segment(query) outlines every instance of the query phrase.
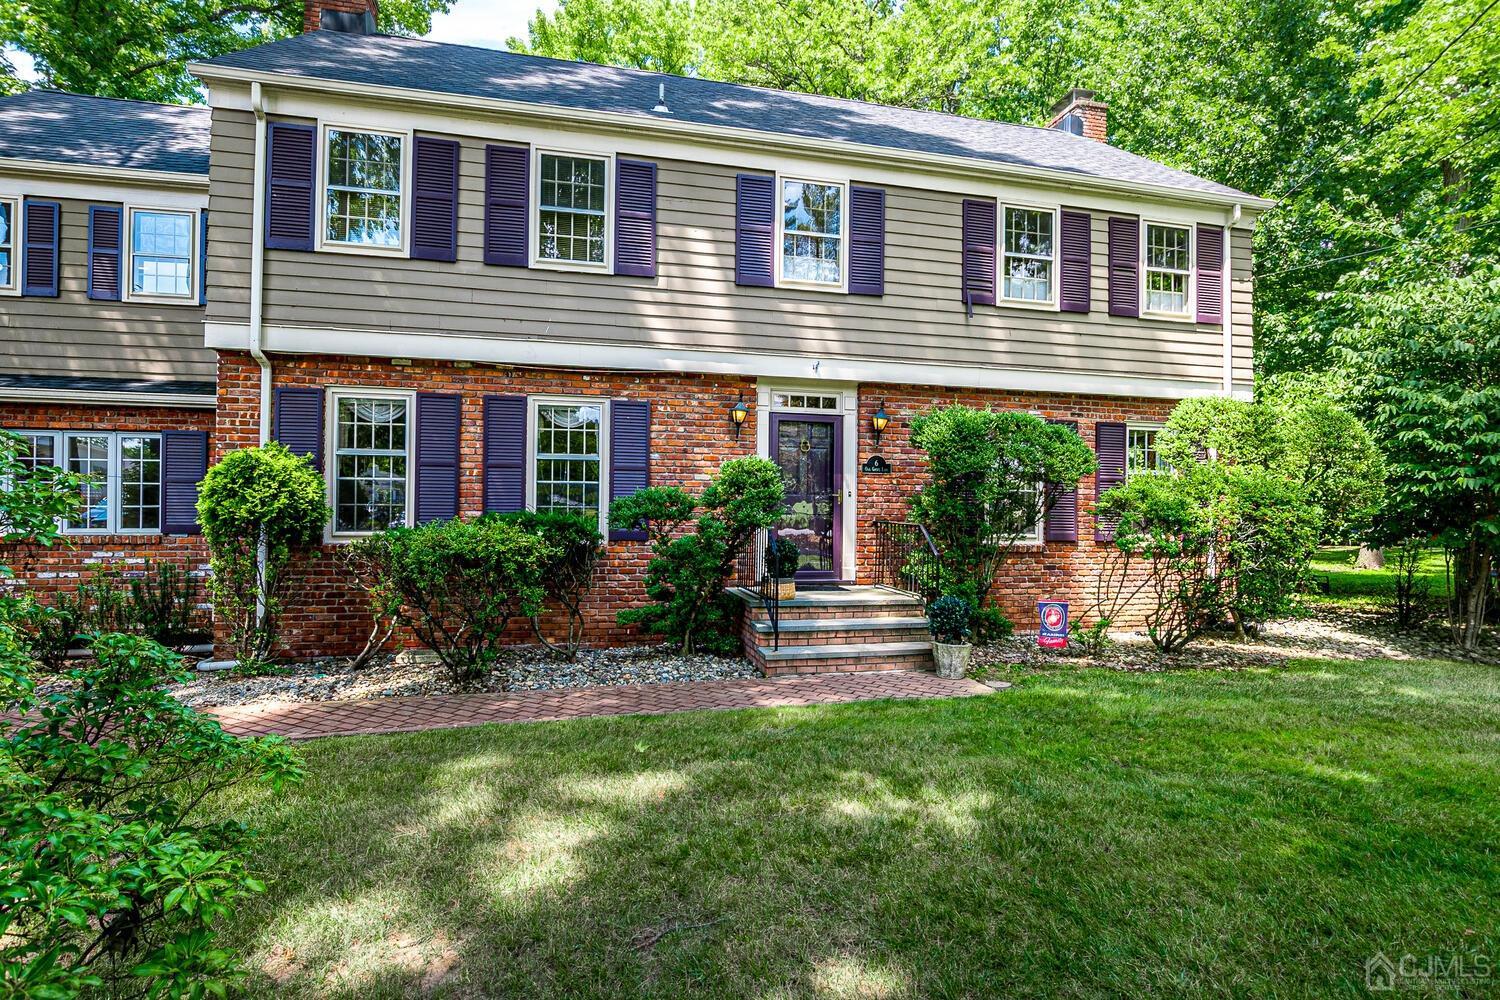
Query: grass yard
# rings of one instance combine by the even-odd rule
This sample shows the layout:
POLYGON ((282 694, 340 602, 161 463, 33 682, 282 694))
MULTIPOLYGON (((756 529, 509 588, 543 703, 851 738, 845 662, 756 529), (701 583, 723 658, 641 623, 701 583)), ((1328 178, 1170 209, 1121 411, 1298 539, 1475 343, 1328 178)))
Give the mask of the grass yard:
MULTIPOLYGON (((310 780, 280 800, 250 791, 223 803, 266 833, 254 865, 271 880, 270 893, 240 913, 226 935, 254 969, 249 992, 257 996, 749 997, 1239 996, 1365 997, 1365 961, 1376 952, 1490 960, 1500 951, 1500 670, 1451 663, 1306 661, 1279 672, 1130 674, 1091 670, 1025 676, 1017 688, 988 698, 609 719, 320 741, 306 746, 310 780)), ((1426 995, 1494 995, 1500 980, 1420 984, 1426 995)))
MULTIPOLYGON (((1328 595, 1319 594, 1307 595, 1313 599, 1360 605, 1374 605, 1395 595, 1395 565, 1393 557, 1382 570, 1355 569, 1354 564, 1358 554, 1358 547, 1338 546, 1319 549, 1312 560, 1310 568, 1314 579, 1327 578, 1331 587, 1328 595)), ((1417 572, 1417 579, 1426 587, 1429 600, 1442 600, 1449 591, 1442 549, 1432 548, 1426 551, 1417 572)))

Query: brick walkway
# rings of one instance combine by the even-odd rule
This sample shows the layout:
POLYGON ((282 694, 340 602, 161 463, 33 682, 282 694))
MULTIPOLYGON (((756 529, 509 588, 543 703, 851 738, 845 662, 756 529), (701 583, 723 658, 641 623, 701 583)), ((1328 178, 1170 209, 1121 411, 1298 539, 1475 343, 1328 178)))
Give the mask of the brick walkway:
POLYGON ((834 704, 868 700, 964 697, 991 693, 991 689, 973 680, 945 680, 930 673, 909 671, 877 671, 724 681, 605 687, 531 692, 404 697, 344 702, 287 703, 212 710, 226 730, 237 735, 277 734, 296 739, 338 735, 395 733, 472 726, 489 723, 545 721, 607 715, 660 714, 694 710, 834 704))

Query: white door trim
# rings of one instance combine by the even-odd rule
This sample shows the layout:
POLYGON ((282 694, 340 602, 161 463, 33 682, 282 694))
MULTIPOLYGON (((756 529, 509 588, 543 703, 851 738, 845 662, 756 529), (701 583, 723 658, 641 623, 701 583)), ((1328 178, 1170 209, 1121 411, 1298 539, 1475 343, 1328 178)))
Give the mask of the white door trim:
POLYGON ((772 413, 835 413, 841 416, 843 461, 842 480, 844 494, 841 522, 841 574, 845 583, 858 579, 857 550, 858 498, 858 383, 817 380, 762 380, 757 383, 756 455, 770 457, 770 417, 772 413), (774 393, 791 392, 838 396, 837 410, 809 409, 773 405, 774 393))

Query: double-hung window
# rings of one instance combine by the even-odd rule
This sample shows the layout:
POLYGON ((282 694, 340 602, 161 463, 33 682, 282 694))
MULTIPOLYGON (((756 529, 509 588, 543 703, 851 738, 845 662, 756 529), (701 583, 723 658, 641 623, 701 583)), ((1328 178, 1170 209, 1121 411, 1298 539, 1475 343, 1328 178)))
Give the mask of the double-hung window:
POLYGON ((844 184, 790 179, 781 179, 781 231, 780 278, 785 283, 842 287, 844 283, 845 227, 844 201, 846 189, 844 184))
POLYGON ((132 208, 129 212, 128 235, 128 298, 196 302, 195 276, 197 216, 195 212, 132 208))
POLYGON ((1127 476, 1143 472, 1165 471, 1168 467, 1162 459, 1157 446, 1159 427, 1129 425, 1127 429, 1126 454, 1126 464, 1127 476))
POLYGON ((354 534, 374 532, 410 523, 409 513, 413 399, 409 393, 377 393, 366 390, 334 391, 331 395, 332 420, 331 503, 334 509, 333 531, 337 534, 354 534))
POLYGON ((1055 278, 1055 243, 1056 213, 1050 210, 1004 207, 1003 263, 1003 297, 1008 300, 1033 303, 1050 304, 1054 301, 1055 278))
POLYGON ((607 407, 599 401, 532 397, 531 425, 535 430, 530 445, 529 505, 536 511, 559 511, 586 515, 599 521, 603 530, 607 491, 607 464, 604 458, 608 453, 607 407))
POLYGON ((608 267, 607 249, 609 194, 609 161, 604 158, 560 153, 540 152, 537 158, 538 193, 536 257, 538 261, 599 268, 608 267))
POLYGON ((21 431, 14 434, 22 440, 24 447, 16 453, 16 463, 33 472, 41 468, 58 466, 59 433, 52 431, 21 431))
POLYGON ((1144 266, 1143 271, 1145 313, 1172 316, 1189 316, 1191 306, 1191 227, 1151 223, 1144 223, 1144 266))
POLYGON ((402 135, 329 126, 324 131, 324 176, 323 243, 327 245, 375 250, 400 250, 404 245, 403 222, 403 184, 405 176, 406 138, 402 135))
POLYGON ((19 217, 17 200, 12 199, 0 199, 0 294, 18 292, 18 253, 17 222, 19 217))

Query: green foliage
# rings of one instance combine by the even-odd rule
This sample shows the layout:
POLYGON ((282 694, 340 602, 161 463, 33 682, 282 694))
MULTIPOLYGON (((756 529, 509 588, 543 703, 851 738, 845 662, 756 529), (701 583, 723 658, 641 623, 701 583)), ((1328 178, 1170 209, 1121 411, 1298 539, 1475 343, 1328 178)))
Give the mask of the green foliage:
POLYGON ((912 444, 926 452, 929 479, 910 500, 912 519, 926 527, 942 559, 942 591, 972 595, 975 608, 985 607, 997 570, 1015 546, 1043 518, 1052 505, 1051 491, 1039 487, 1043 483, 1070 489, 1096 468, 1093 453, 1073 429, 1017 411, 994 411, 955 405, 922 414, 912 421, 912 444))
POLYGON ((927 609, 929 628, 936 642, 953 645, 967 643, 971 635, 971 622, 974 610, 968 598, 957 595, 945 595, 930 603, 927 609))
MULTIPOLYGON (((78 93, 166 102, 196 101, 201 95, 199 84, 188 74, 186 64, 302 33, 304 0, 106 0, 29 0, 0 6, 0 43, 32 55, 41 85, 78 93)), ((421 36, 430 30, 432 14, 449 10, 449 0, 380 0, 378 26, 383 33, 421 36)))
POLYGON ((163 561, 155 564, 148 564, 141 575, 128 580, 130 610, 128 619, 146 636, 167 646, 179 646, 202 636, 206 630, 197 608, 201 590, 198 579, 175 563, 163 561))
POLYGON ((1214 569, 1224 583, 1225 612, 1241 634, 1258 629, 1260 625, 1289 611, 1293 597, 1307 582, 1309 563, 1318 543, 1319 510, 1308 500, 1306 489, 1274 472, 1250 466, 1224 468, 1216 501, 1215 521, 1221 526, 1221 534, 1215 540, 1214 569))
POLYGON ((0 722, 0 911, 0 987, 9 995, 45 998, 96 992, 111 996, 220 996, 235 973, 233 955, 215 944, 215 929, 246 895, 264 890, 241 859, 250 832, 235 821, 209 821, 198 814, 204 798, 248 781, 279 787, 301 777, 299 758, 277 739, 238 740, 162 690, 185 673, 177 656, 143 636, 102 635, 93 639, 93 664, 69 672, 70 686, 46 697, 35 696, 30 664, 6 625, 0 625, 0 672, 5 688, 0 711, 30 714, 0 722))
POLYGON ((1173 409, 1157 440, 1157 448, 1162 459, 1172 468, 1184 468, 1196 462, 1208 460, 1211 455, 1221 462, 1265 466, 1279 457, 1284 447, 1279 416, 1271 407, 1220 396, 1185 399, 1173 409))
POLYGON ((653 603, 619 612, 620 624, 639 625, 674 642, 685 653, 704 651, 732 652, 738 645, 733 629, 737 607, 724 590, 740 555, 749 547, 757 532, 773 526, 783 511, 784 483, 777 465, 761 458, 739 458, 725 462, 712 482, 697 498, 676 487, 651 487, 611 503, 610 525, 617 529, 632 529, 644 523, 649 531, 653 554, 646 572, 646 594, 653 603))
POLYGON ((539 615, 547 593, 544 572, 560 558, 556 548, 539 535, 503 518, 484 517, 473 520, 434 521, 411 528, 397 527, 355 542, 383 578, 382 585, 400 602, 399 619, 441 660, 456 684, 473 684, 490 670, 498 652, 502 635, 513 617, 539 615))
POLYGON ((291 590, 291 575, 285 571, 294 555, 319 543, 329 515, 323 478, 305 458, 292 454, 284 445, 274 442, 259 447, 230 452, 207 472, 199 490, 198 516, 211 551, 212 591, 217 616, 229 627, 229 642, 239 660, 265 661, 275 653, 281 617, 291 590))
POLYGON ((775 577, 782 579, 789 579, 794 577, 800 565, 800 551, 794 542, 786 538, 773 538, 767 545, 765 555, 766 570, 775 577))
POLYGON ((533 630, 539 641, 565 660, 575 660, 583 640, 584 627, 583 598, 592 585, 597 566, 603 554, 603 537, 594 516, 563 511, 523 512, 493 516, 506 520, 542 539, 552 554, 549 561, 542 569, 542 579, 547 601, 562 611, 568 620, 565 639, 559 644, 544 633, 539 615, 531 615, 533 630))
POLYGON ((1409 629, 1418 624, 1431 589, 1428 579, 1420 573, 1422 564, 1428 548, 1428 541, 1424 539, 1406 539, 1387 547, 1387 559, 1393 570, 1393 585, 1389 604, 1397 625, 1400 629, 1409 629))
MULTIPOLYGON (((64 539, 60 526, 68 517, 77 515, 81 508, 81 490, 87 479, 50 466, 30 469, 18 459, 29 452, 24 439, 0 430, 0 482, 7 484, 0 492, 0 545, 22 544, 49 547, 64 539)), ((0 575, 9 575, 9 569, 0 566, 0 575)))
POLYGON ((1082 617, 1071 620, 1069 625, 1070 639, 1086 656, 1099 656, 1115 643, 1108 633, 1112 623, 1109 617, 1097 617, 1085 627, 1082 617))
POLYGON ((15 636, 30 656, 47 672, 54 673, 61 671, 68 661, 69 652, 76 646, 85 629, 79 603, 61 593, 51 605, 46 605, 28 595, 14 601, 7 616, 15 636))

